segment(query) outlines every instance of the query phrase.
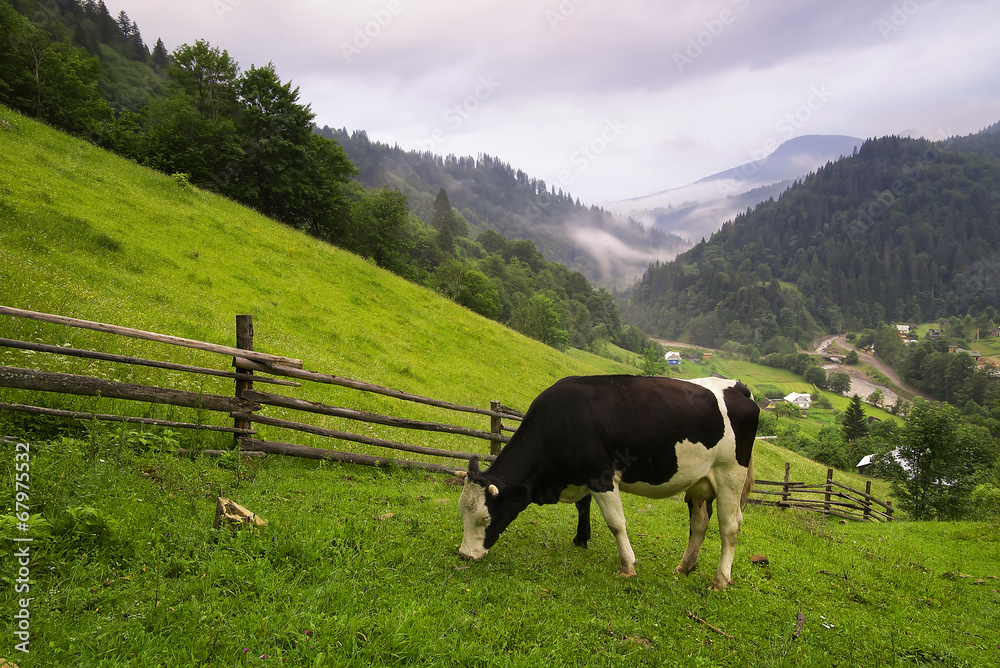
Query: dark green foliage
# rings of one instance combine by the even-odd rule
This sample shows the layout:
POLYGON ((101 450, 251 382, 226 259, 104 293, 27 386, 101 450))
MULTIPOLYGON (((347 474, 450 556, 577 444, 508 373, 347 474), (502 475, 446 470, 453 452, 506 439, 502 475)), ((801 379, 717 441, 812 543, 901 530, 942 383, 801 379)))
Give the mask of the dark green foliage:
POLYGON ((816 366, 809 366, 802 375, 805 381, 819 388, 823 388, 827 387, 828 380, 826 371, 822 367, 816 366))
POLYGON ((453 254, 455 249, 455 225, 451 205, 445 189, 441 187, 435 199, 431 225, 437 232, 437 242, 439 247, 444 254, 453 254))
POLYGON ((564 329, 562 316, 556 302, 544 294, 538 293, 526 299, 520 298, 514 307, 509 323, 513 328, 528 336, 560 350, 566 350, 569 346, 569 333, 564 329))
POLYGON ((67 41, 53 41, 46 31, 37 27, 27 18, 19 14, 5 2, 0 4, 0 102, 29 115, 76 134, 84 134, 109 118, 112 111, 97 90, 98 63, 96 59, 89 57, 85 50, 75 47, 67 41))
POLYGON ((963 423, 958 417, 954 408, 918 400, 907 418, 894 454, 883 455, 879 463, 882 472, 893 480, 893 493, 902 508, 912 513, 914 519, 955 519, 968 516, 971 511, 971 494, 978 484, 985 482, 998 456, 998 443, 984 428, 963 423))
MULTIPOLYGON (((678 256, 673 262, 652 266, 627 295, 631 302, 622 312, 652 333, 707 342, 726 327, 729 340, 752 343, 780 334, 801 341, 805 333, 877 326, 880 322, 936 319, 949 315, 1000 307, 1000 201, 992 195, 1000 184, 1000 134, 975 136, 976 152, 966 149, 968 142, 934 143, 926 140, 889 137, 867 141, 854 156, 831 162, 785 192, 778 200, 766 202, 726 223, 711 239, 678 256), (709 312, 718 318, 718 325, 703 336, 695 324, 709 312), (773 277, 786 284, 763 280, 754 268, 766 266, 773 277)), ((886 336, 875 342, 890 358, 899 339, 886 336)))
POLYGON ((807 455, 813 460, 841 470, 851 470, 856 462, 848 453, 847 445, 841 431, 831 426, 825 426, 819 432, 816 439, 810 444, 807 455))
POLYGON ((490 231, 512 240, 531 240, 534 246, 547 260, 561 263, 582 274, 595 284, 610 288, 630 283, 644 266, 622 260, 603 264, 573 239, 573 234, 582 231, 610 234, 627 245, 642 252, 651 250, 678 251, 690 245, 677 236, 643 226, 634 220, 614 215, 600 208, 583 206, 568 193, 549 189, 545 184, 495 157, 483 154, 476 157, 439 156, 428 152, 410 151, 370 140, 365 132, 325 127, 317 132, 340 143, 359 170, 358 180, 368 187, 397 186, 408 196, 413 213, 425 221, 434 220, 435 203, 443 184, 448 184, 450 206, 463 217, 473 238, 490 231))
POLYGON ((370 258, 378 265, 401 275, 406 268, 405 246, 403 242, 403 231, 409 215, 405 198, 399 191, 384 188, 376 193, 359 189, 351 206, 351 218, 350 233, 344 247, 359 255, 370 258))
POLYGON ((866 415, 859 395, 854 394, 848 407, 844 412, 843 427, 842 429, 844 438, 848 441, 855 441, 865 436, 868 432, 866 415))
POLYGON ((665 360, 662 347, 657 344, 651 344, 643 350, 643 357, 641 365, 642 375, 647 376, 653 376, 662 375, 666 373, 669 367, 665 360))
POLYGON ((842 372, 831 372, 827 378, 827 389, 838 394, 842 395, 851 389, 851 378, 849 374, 842 372))

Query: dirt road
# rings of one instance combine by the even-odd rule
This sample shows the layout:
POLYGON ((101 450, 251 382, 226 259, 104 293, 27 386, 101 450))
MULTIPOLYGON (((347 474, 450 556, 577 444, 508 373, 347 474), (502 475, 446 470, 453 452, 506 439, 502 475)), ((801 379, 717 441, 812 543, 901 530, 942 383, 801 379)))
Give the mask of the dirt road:
POLYGON ((893 386, 889 387, 876 384, 855 367, 833 363, 826 364, 822 367, 829 372, 834 371, 846 372, 851 376, 852 382, 851 394, 856 393, 864 399, 877 387, 881 389, 885 395, 884 405, 888 407, 895 403, 900 392, 911 397, 918 396, 928 399, 931 398, 902 382, 897 373, 890 367, 872 355, 849 344, 845 335, 833 335, 817 340, 813 351, 822 355, 833 343, 846 350, 855 350, 859 356, 860 361, 868 364, 889 379, 893 386))

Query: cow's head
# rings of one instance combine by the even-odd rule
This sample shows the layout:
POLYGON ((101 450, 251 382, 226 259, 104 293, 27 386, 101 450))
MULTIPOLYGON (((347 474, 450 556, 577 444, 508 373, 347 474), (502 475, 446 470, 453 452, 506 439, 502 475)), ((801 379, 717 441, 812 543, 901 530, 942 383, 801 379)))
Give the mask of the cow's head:
POLYGON ((501 533, 510 523, 530 502, 530 493, 526 485, 514 485, 501 489, 480 472, 477 458, 472 458, 470 462, 468 471, 464 476, 465 481, 459 502, 459 506, 463 524, 463 537, 459 552, 463 558, 477 560, 486 555, 501 533))

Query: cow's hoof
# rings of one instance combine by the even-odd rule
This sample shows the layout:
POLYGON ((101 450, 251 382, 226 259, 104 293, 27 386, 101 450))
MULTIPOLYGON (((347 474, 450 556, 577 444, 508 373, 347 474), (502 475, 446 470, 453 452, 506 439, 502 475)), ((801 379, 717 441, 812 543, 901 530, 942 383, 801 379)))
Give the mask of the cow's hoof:
POLYGON ((715 591, 726 591, 729 582, 725 581, 713 580, 711 585, 710 590, 715 591))
POLYGON ((693 572, 697 566, 691 566, 689 569, 682 564, 676 567, 675 572, 686 576, 693 572))
POLYGON ((623 567, 619 570, 618 574, 620 577, 629 578, 636 576, 636 571, 633 566, 629 568, 623 567))

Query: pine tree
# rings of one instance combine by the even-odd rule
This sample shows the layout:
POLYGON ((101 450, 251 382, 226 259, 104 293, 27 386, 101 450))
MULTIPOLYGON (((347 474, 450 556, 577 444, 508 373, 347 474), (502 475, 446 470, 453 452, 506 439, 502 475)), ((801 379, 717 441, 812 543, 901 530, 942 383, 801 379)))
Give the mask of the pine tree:
POLYGON ((450 202, 444 188, 440 188, 434 203, 432 225, 438 232, 438 245, 443 253, 450 254, 454 252, 454 241, 453 220, 450 202))
POLYGON ((161 38, 157 40, 151 55, 152 63, 153 67, 157 69, 157 71, 163 71, 169 63, 169 55, 161 38))
POLYGON ((853 441, 866 435, 868 431, 866 417, 860 396, 858 394, 854 394, 849 405, 844 414, 843 431, 845 438, 849 441, 853 441))

